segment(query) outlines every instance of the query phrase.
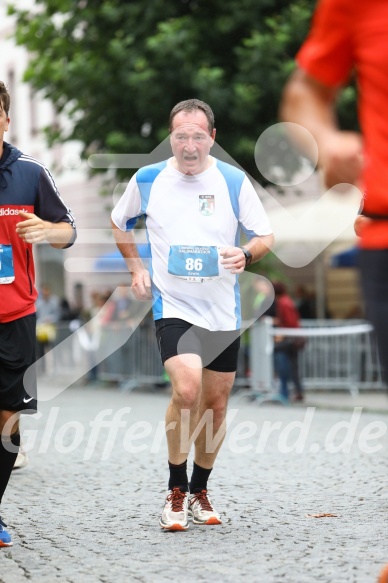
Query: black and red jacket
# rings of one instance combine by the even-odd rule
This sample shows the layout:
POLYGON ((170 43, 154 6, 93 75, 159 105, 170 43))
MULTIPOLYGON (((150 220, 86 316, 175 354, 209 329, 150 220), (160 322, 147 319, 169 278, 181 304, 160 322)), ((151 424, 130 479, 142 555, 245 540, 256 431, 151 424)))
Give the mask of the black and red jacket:
POLYGON ((12 245, 12 251, 15 279, 12 283, 0 285, 0 323, 8 322, 35 312, 35 302, 38 294, 35 285, 35 271, 31 244, 25 242, 16 234, 16 224, 21 221, 18 215, 19 211, 23 211, 33 213, 42 219, 53 223, 67 222, 74 227, 74 236, 68 246, 72 245, 76 237, 74 217, 62 201, 54 181, 49 171, 38 161, 24 154, 16 148, 4 142, 3 154, 0 160, 0 244, 7 245, 12 245))

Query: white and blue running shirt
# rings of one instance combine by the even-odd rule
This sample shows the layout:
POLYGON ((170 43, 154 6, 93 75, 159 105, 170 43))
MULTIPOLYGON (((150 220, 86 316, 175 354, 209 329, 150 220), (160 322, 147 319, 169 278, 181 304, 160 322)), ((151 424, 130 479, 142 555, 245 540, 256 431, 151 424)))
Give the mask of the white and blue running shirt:
POLYGON ((172 159, 140 169, 131 179, 124 193, 112 212, 112 220, 120 230, 125 231, 133 229, 139 216, 145 215, 147 235, 151 250, 150 270, 153 286, 153 313, 155 321, 161 318, 178 318, 209 330, 235 330, 240 328, 241 322, 240 294, 238 276, 225 269, 220 262, 219 250, 224 247, 240 245, 240 233, 242 228, 248 238, 272 234, 268 219, 257 194, 243 171, 212 157, 212 165, 202 173, 194 175, 186 175, 173 168, 172 159))

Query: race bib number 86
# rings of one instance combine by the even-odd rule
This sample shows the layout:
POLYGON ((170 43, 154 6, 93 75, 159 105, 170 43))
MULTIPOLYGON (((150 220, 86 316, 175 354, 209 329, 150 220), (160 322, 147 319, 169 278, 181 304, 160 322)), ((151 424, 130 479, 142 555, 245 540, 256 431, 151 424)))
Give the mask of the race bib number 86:
POLYGON ((208 280, 219 278, 218 251, 216 246, 200 246, 172 245, 170 248, 168 263, 168 273, 192 282, 204 282, 208 280))

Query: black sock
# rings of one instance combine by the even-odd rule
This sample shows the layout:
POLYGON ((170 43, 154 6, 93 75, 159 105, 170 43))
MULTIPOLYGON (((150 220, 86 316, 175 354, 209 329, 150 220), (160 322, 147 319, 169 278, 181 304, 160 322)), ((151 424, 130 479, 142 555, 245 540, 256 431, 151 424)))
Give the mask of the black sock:
POLYGON ((194 462, 193 466, 193 470, 189 486, 190 488, 190 493, 195 493, 200 492, 203 490, 207 490, 207 482, 210 475, 212 469, 205 469, 198 465, 194 462))
POLYGON ((187 459, 186 461, 179 465, 175 465, 169 462, 170 477, 168 485, 168 489, 171 490, 176 487, 178 487, 183 491, 188 491, 187 463, 187 459))
POLYGON ((9 437, 0 437, 0 466, 1 470, 0 475, 0 504, 7 486, 19 450, 20 442, 20 433, 16 432, 9 437))

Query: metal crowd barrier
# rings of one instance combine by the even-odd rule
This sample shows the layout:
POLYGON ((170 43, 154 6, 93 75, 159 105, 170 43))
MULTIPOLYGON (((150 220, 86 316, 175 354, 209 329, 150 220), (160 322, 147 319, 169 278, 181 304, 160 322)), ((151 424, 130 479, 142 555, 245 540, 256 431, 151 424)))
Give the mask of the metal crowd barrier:
MULTIPOLYGON (((152 319, 147 319, 144 323, 134 330, 128 341, 123 343, 122 347, 107 358, 101 362, 99 376, 102 380, 111 380, 119 382, 123 390, 131 390, 140 386, 149 385, 157 385, 166 383, 166 379, 164 375, 164 368, 161 361, 156 339, 155 334, 155 326, 152 319)), ((105 327, 104 333, 101 339, 101 349, 104 350, 104 343, 109 344, 111 335, 118 334, 126 335, 126 331, 123 325, 110 324, 105 327)))
POLYGON ((300 369, 306 385, 310 388, 347 388, 355 395, 361 388, 374 389, 384 389, 376 343, 371 325, 363 321, 328 321, 326 323, 318 321, 303 321, 304 328, 310 332, 324 332, 328 335, 307 335, 305 348, 300 352, 300 369))
MULTIPOLYGON (((306 389, 346 389, 355 394, 361 388, 376 389, 384 388, 372 327, 364 321, 302 320, 302 328, 294 330, 273 328, 271 318, 262 318, 248 327, 243 337, 239 357, 235 388, 244 387, 257 393, 276 393, 277 383, 273 368, 273 338, 275 334, 305 337, 305 346, 299 353, 299 364, 300 376, 306 389)), ((168 383, 160 358, 155 336, 155 328, 152 319, 147 317, 137 329, 131 330, 128 322, 112 322, 103 326, 94 337, 72 323, 62 322, 58 324, 55 341, 50 345, 58 347, 52 353, 48 352, 44 374, 51 376, 65 376, 70 371, 79 371, 79 376, 88 378, 89 370, 98 362, 95 370, 98 380, 117 382, 123 389, 128 390, 143 386, 162 386, 168 383), (109 348, 113 344, 121 346, 111 354, 109 348)))
POLYGON ((272 318, 264 318, 253 325, 250 337, 251 389, 259 393, 276 393, 277 382, 273 370, 274 335, 305 338, 305 347, 299 351, 299 372, 302 382, 306 389, 345 389, 356 395, 360 389, 383 389, 385 386, 382 380, 380 365, 372 326, 363 320, 303 320, 300 329, 272 328, 272 318))
POLYGON ((164 376, 164 371, 157 348, 153 320, 147 317, 136 330, 132 327, 130 322, 113 322, 99 326, 76 321, 68 322, 61 322, 56 325, 56 332, 54 341, 47 343, 45 359, 37 362, 38 375, 64 378, 68 377, 82 379, 86 382, 91 380, 112 381, 122 384, 123 388, 130 389, 144 385, 156 385, 165 381, 164 376), (112 351, 112 346, 118 348, 112 351))

